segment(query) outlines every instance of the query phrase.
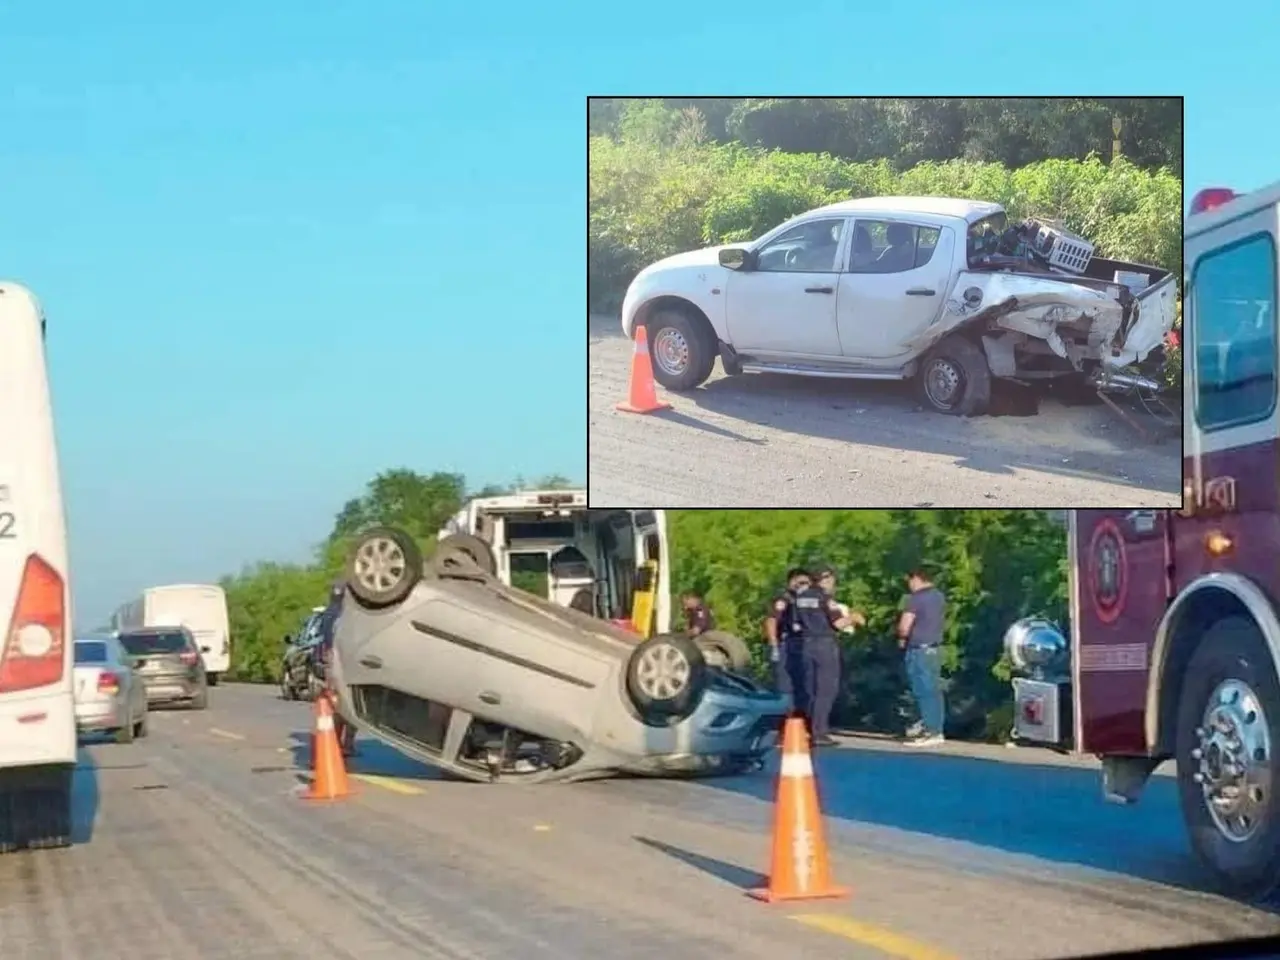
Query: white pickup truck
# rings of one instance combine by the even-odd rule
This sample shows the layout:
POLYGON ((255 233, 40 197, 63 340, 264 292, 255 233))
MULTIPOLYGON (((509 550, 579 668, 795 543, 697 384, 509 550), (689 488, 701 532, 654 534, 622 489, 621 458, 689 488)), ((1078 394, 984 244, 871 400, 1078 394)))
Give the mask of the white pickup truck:
POLYGON ((710 376, 718 355, 727 374, 762 371, 830 378, 916 380, 926 406, 941 412, 973 416, 986 412, 992 377, 1026 381, 1063 376, 1085 377, 1099 387, 1158 387, 1134 366, 1159 356, 1175 317, 1176 282, 1169 270, 1092 256, 1092 246, 1046 220, 1010 224, 1000 205, 970 200, 926 197, 886 197, 845 201, 809 211, 746 244, 714 247, 669 257, 642 270, 630 285, 623 304, 622 327, 629 339, 640 324, 646 327, 656 380, 671 391, 694 389, 710 376))

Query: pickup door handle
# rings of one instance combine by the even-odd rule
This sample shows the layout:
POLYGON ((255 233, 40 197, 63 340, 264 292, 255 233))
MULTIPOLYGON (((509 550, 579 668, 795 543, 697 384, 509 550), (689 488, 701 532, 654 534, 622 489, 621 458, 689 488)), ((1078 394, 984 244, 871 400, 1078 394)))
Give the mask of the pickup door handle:
POLYGON ((906 294, 912 296, 932 296, 936 295, 936 291, 933 289, 919 287, 906 290, 906 294))
POLYGON ((833 287, 827 286, 822 287, 813 287, 805 288, 805 293, 828 294, 833 294, 833 287))
POLYGON ((362 657, 359 661, 360 664, 371 669, 380 669, 383 665, 383 661, 378 656, 370 656, 362 657))

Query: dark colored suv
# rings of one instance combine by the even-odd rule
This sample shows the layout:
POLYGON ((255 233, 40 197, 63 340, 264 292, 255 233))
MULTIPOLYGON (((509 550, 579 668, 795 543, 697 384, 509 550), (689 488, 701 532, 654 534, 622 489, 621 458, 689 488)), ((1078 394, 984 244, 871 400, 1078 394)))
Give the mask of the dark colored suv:
POLYGON ((184 703, 197 710, 206 709, 208 701, 208 681, 198 646, 192 634, 184 627, 148 627, 123 631, 117 636, 145 687, 149 704, 175 704, 184 703))

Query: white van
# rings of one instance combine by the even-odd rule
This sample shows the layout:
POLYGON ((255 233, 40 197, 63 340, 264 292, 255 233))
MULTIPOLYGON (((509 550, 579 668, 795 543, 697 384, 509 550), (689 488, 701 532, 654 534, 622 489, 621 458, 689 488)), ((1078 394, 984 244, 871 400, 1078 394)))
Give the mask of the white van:
POLYGON ((63 846, 71 841, 72 788, 77 748, 73 680, 72 616, 67 565, 68 550, 44 345, 44 315, 34 296, 20 285, 0 281, 0 632, 0 852, 25 847, 63 846))
POLYGON ((225 594, 221 586, 206 584, 177 584, 147 588, 139 597, 117 609, 111 625, 116 631, 161 626, 185 626, 193 635, 199 647, 208 681, 213 686, 230 667, 231 657, 228 615, 225 594))

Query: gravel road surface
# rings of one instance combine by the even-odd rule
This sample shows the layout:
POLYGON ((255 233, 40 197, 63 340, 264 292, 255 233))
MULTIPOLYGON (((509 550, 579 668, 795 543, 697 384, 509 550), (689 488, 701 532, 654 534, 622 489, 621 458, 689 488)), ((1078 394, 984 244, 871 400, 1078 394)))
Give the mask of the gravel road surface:
POLYGON ((132 745, 87 746, 78 776, 79 841, 69 849, 0 856, 0 955, 6 960, 196 958, 486 958, 832 958, 1040 958, 1280 932, 1280 917, 1196 890, 1169 778, 1159 776, 1139 808, 1115 808, 1101 802, 1092 763, 1062 761, 1034 751, 946 746, 936 755, 913 754, 890 743, 854 739, 816 758, 837 879, 853 888, 848 900, 766 906, 743 896, 766 866, 773 778, 769 773, 706 782, 626 780, 537 787, 452 783, 374 743, 363 741, 351 767, 356 795, 332 804, 311 804, 294 796, 307 766, 309 706, 279 701, 272 689, 225 685, 214 690, 209 711, 154 713, 151 736, 132 745))
POLYGON ((939 415, 919 409, 909 385, 830 380, 760 374, 726 377, 719 367, 705 386, 687 394, 658 393, 673 409, 645 416, 616 412, 615 404, 626 397, 632 348, 615 318, 591 317, 589 324, 589 504, 595 507, 1166 507, 1179 505, 1181 481, 1181 443, 1179 437, 1142 436, 1104 405, 1070 406, 1046 398, 1035 416, 1006 415, 969 419, 939 415))

